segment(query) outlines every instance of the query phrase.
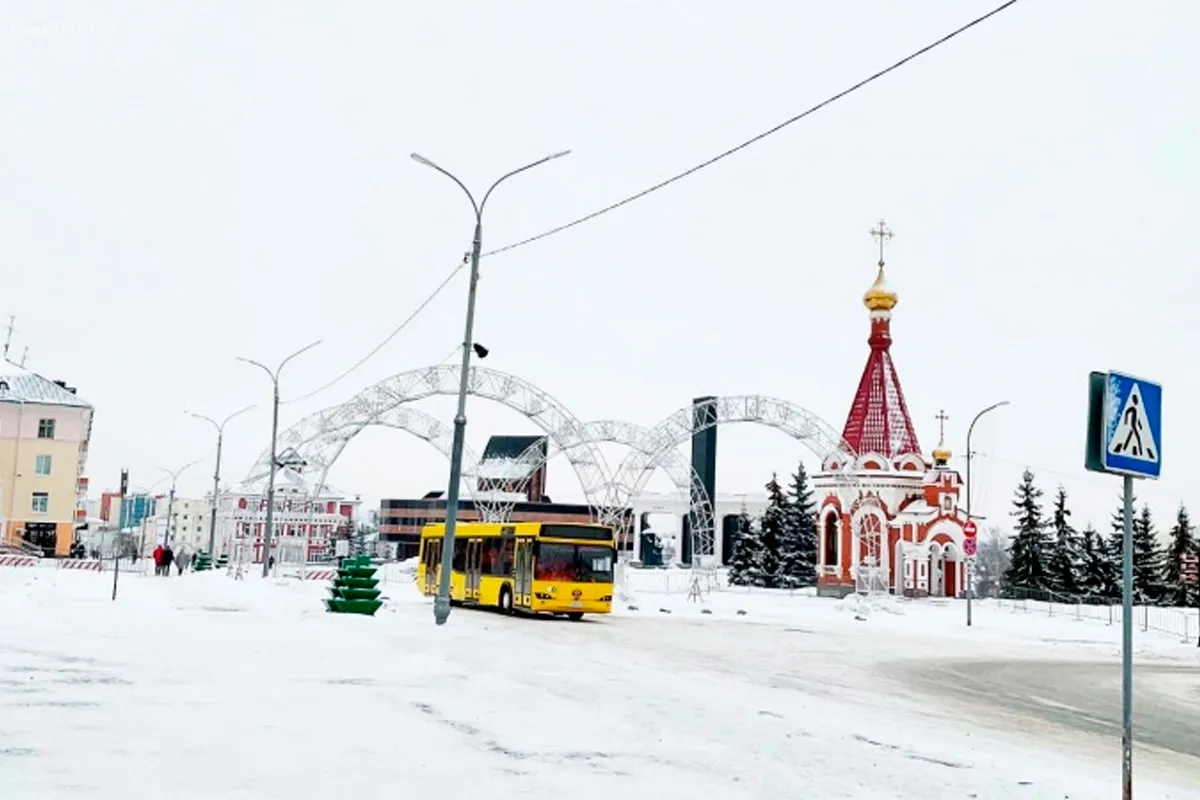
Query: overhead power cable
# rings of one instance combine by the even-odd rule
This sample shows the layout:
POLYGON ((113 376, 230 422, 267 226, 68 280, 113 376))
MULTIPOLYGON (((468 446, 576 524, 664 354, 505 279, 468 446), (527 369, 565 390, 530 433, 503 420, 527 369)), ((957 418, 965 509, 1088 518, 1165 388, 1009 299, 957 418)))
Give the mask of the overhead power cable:
MULTIPOLYGON (((561 233, 616 210, 680 181, 761 141, 848 96, 926 54, 1015 5, 1019 0, 1008 0, 1002 4, 899 60, 786 120, 706 160, 655 184, 595 211, 538 234, 483 253, 483 257, 505 253, 561 233)), ((335 385, 363 365, 389 343, 421 313, 466 265, 465 260, 395 329, 370 352, 334 379, 314 390, 285 402, 297 402, 311 397, 335 385)))
POLYGON ((753 145, 859 90, 1015 5, 1018 0, 1009 0, 987 13, 971 21, 883 69, 794 116, 708 159, 647 188, 600 209, 541 233, 486 252, 485 256, 495 255, 513 250, 560 233, 609 213, 669 186, 753 145))

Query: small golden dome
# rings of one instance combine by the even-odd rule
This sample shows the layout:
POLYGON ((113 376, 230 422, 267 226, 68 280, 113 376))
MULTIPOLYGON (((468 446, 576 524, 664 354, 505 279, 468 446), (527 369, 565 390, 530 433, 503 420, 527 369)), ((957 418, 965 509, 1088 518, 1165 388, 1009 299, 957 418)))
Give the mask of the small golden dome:
POLYGON ((948 464, 948 463, 952 456, 951 451, 940 446, 932 452, 935 464, 948 464))
POLYGON ((898 295, 889 288, 886 282, 883 263, 880 262, 877 277, 872 285, 863 296, 864 305, 871 311, 891 311, 898 302, 898 295))

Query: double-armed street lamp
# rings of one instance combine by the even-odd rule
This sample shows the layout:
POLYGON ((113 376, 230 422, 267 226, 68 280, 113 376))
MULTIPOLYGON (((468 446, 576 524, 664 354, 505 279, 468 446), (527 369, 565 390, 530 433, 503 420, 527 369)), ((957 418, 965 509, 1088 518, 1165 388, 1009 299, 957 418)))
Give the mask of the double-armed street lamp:
POLYGON ((171 480, 171 485, 169 490, 166 529, 164 536, 163 545, 168 546, 174 530, 173 505, 176 493, 176 486, 179 475, 187 469, 199 463, 199 459, 184 465, 173 471, 165 468, 159 467, 159 471, 163 472, 170 476, 171 480))
MULTIPOLYGON (((446 522, 438 593, 434 603, 435 624, 442 625, 447 621, 450 613, 450 578, 457 518, 466 422, 465 412, 468 387, 471 354, 473 350, 473 326, 482 243, 482 218, 487 201, 494 190, 507 179, 550 161, 570 154, 568 149, 545 157, 507 173, 492 183, 479 202, 461 180, 434 162, 416 153, 410 154, 413 160, 441 173, 453 181, 466 195, 471 203, 475 217, 464 339, 461 351, 461 372, 453 434, 449 484, 447 494, 446 522)), ((483 357, 486 353, 485 348, 479 355, 483 357)))
POLYGON ((241 409, 227 416, 223 421, 219 422, 210 417, 192 412, 186 412, 192 417, 209 423, 217 430, 217 437, 216 456, 214 474, 214 484, 210 514, 210 526, 208 546, 208 553, 210 557, 215 559, 216 555, 214 551, 215 543, 215 533, 223 441, 223 432, 226 424, 236 417, 251 410, 255 407, 251 405, 241 409))
MULTIPOLYGON (((983 415, 998 408, 1009 405, 1009 401, 1005 400, 993 404, 983 409, 976 414, 969 426, 966 441, 966 477, 965 481, 966 503, 966 511, 968 522, 974 521, 971 514, 971 463, 973 454, 971 448, 971 438, 975 425, 983 415)), ((967 602, 966 606, 967 614, 966 622, 967 626, 972 626, 972 602, 974 589, 973 582, 973 562, 968 561, 967 566, 967 602)))
POLYGON ((270 461, 267 490, 267 508, 264 530, 262 559, 263 569, 262 574, 264 578, 269 577, 270 565, 270 551, 273 528, 274 494, 275 490, 275 473, 278 468, 277 453, 278 418, 280 401, 279 376, 284 366, 298 356, 320 344, 322 340, 317 340, 294 352, 283 359, 274 371, 258 361, 238 356, 237 360, 256 366, 265 372, 271 380, 273 385, 272 418, 270 450, 270 461))

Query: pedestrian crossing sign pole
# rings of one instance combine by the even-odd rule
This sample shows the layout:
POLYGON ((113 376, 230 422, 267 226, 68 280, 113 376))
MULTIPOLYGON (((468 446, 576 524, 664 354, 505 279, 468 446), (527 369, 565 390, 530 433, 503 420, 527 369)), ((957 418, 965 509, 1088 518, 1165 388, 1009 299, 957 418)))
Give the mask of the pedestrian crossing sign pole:
POLYGON ((1124 518, 1122 571, 1123 595, 1122 699, 1123 711, 1122 800, 1132 800, 1132 618, 1133 574, 1132 551, 1133 485, 1134 478, 1157 480, 1160 476, 1162 463, 1162 385, 1157 383, 1115 371, 1090 373, 1089 382, 1089 400, 1085 463, 1087 470, 1123 476, 1124 518))

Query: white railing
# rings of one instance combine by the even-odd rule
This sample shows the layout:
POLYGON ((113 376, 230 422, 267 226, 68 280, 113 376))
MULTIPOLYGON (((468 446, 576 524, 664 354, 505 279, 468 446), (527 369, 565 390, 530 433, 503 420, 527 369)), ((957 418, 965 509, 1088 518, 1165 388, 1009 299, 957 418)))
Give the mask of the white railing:
MULTIPOLYGON (((1100 603, 1066 597, 1050 600, 1031 598, 1002 598, 980 602, 993 603, 999 608, 1011 609, 1013 613, 1025 613, 1056 617, 1100 622, 1107 625, 1116 625, 1122 623, 1123 609, 1121 604, 1108 602, 1100 603)), ((1133 607, 1133 619, 1135 626, 1144 631, 1154 631, 1179 637, 1181 641, 1189 641, 1200 637, 1200 622, 1197 618, 1200 612, 1184 608, 1138 605, 1133 607)))

